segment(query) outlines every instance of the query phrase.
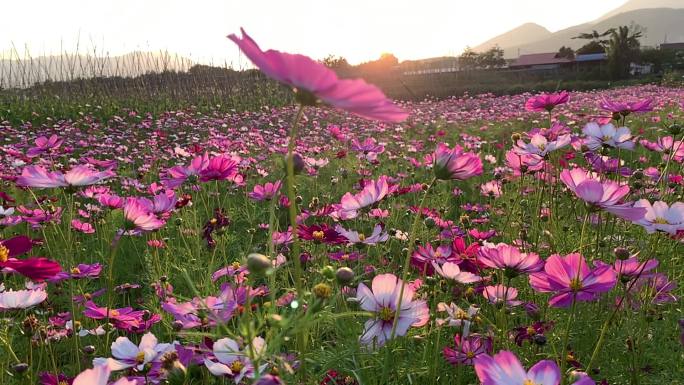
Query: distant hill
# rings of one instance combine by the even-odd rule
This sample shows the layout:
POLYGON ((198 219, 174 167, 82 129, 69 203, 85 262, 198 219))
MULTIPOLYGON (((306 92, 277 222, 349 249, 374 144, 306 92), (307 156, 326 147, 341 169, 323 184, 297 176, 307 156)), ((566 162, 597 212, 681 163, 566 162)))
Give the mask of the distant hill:
MULTIPOLYGON (((503 49, 507 58, 514 58, 522 54, 554 52, 564 45, 576 49, 582 46, 586 41, 572 38, 582 33, 594 30, 601 32, 614 27, 635 23, 645 28, 645 34, 641 41, 643 46, 657 46, 665 41, 672 42, 679 42, 684 41, 684 4, 681 9, 664 8, 642 9, 624 12, 595 21, 575 26, 552 33, 534 41, 529 41, 529 35, 514 33, 518 28, 473 48, 476 52, 484 51, 497 44, 503 49)), ((643 3, 639 0, 624 5, 628 6, 632 3, 643 3)), ((651 0, 642 2, 650 4, 651 0)), ((653 1, 654 4, 661 1, 653 1)))
POLYGON ((474 50, 478 52, 486 50, 497 45, 500 47, 508 47, 516 45, 532 43, 552 36, 552 33, 544 27, 534 23, 527 23, 518 27, 503 34, 497 36, 475 47, 474 50))
POLYGON ((159 53, 138 51, 119 56, 95 56, 66 54, 59 56, 42 56, 31 58, 0 58, 0 88, 27 87, 39 82, 71 80, 81 78, 104 77, 132 77, 153 72, 174 71, 186 71, 194 64, 190 59, 177 55, 164 52, 159 53))

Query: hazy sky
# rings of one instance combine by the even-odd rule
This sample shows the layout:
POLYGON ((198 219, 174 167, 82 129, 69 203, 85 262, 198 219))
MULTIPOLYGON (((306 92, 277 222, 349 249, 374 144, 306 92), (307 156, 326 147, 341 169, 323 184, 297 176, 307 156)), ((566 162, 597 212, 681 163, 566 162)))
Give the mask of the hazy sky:
POLYGON ((392 52, 402 60, 461 53, 466 46, 474 46, 496 35, 526 22, 535 22, 553 31, 592 20, 623 4, 626 0, 433 0, 412 1, 396 0, 85 0, 2 0, 3 18, 0 36, 0 53, 12 48, 12 42, 20 53, 27 45, 32 56, 59 52, 61 43, 64 50, 73 51, 79 40, 81 52, 94 44, 100 52, 119 54, 138 49, 147 50, 167 49, 188 56, 197 61, 232 64, 235 68, 248 65, 237 49, 225 36, 243 26, 262 47, 306 54, 319 59, 330 54, 342 55, 353 63, 377 58, 382 52, 392 52))

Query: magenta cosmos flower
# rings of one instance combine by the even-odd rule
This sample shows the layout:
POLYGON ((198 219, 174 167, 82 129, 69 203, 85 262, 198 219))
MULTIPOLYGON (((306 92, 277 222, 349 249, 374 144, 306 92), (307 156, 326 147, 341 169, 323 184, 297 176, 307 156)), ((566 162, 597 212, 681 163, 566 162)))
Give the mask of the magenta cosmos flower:
POLYGON ((219 156, 210 159, 205 167, 199 171, 199 180, 202 182, 206 182, 214 180, 229 180, 239 185, 243 184, 244 178, 239 172, 237 160, 227 157, 219 156))
POLYGON ((559 93, 543 94, 532 97, 527 100, 525 104, 525 109, 529 111, 537 112, 546 111, 550 112, 552 110, 558 105, 563 104, 568 102, 569 98, 569 94, 566 90, 559 93))
POLYGON ((492 352, 492 341, 491 337, 487 337, 475 334, 466 335, 462 336, 457 333, 454 337, 454 349, 448 346, 443 348, 443 354, 446 361, 453 365, 472 365, 474 360, 478 357, 492 352))
MULTIPOLYGON (((479 355, 474 361, 474 365, 475 371, 482 385, 558 385, 561 380, 561 373, 559 368, 555 362, 550 360, 544 360, 540 361, 531 367, 529 371, 525 370, 515 354, 509 351, 501 351, 492 357, 486 354, 479 355)), ((582 374, 577 376, 573 385, 593 385, 594 381, 586 375, 582 374)))
POLYGON ((116 175, 112 170, 106 170, 101 172, 95 171, 88 166, 82 165, 73 168, 65 173, 57 172, 51 172, 40 166, 29 166, 23 169, 22 174, 17 179, 17 184, 23 187, 44 188, 85 186, 97 183, 116 175))
POLYGON ((255 185, 252 192, 247 195, 252 199, 258 201, 270 200, 275 197, 278 193, 281 187, 282 181, 277 181, 274 183, 268 182, 263 185, 255 185))
POLYGON ((576 196, 580 198, 592 206, 600 208, 626 220, 635 221, 641 220, 647 212, 646 208, 634 206, 632 203, 622 203, 623 198, 629 193, 630 189, 628 185, 622 185, 610 180, 602 182, 594 177, 594 174, 580 168, 576 168, 571 170, 566 169, 561 172, 560 178, 569 189, 574 192, 576 196))
POLYGON ((360 338, 361 343, 367 345, 375 341, 378 346, 382 346, 390 338, 394 320, 398 309, 400 309, 395 336, 405 336, 410 326, 419 327, 425 325, 429 319, 429 310, 425 301, 421 300, 414 301, 415 290, 408 284, 404 285, 403 297, 399 298, 403 282, 392 274, 382 274, 375 277, 372 282, 372 290, 361 282, 357 289, 357 298, 363 310, 374 313, 374 317, 366 321, 363 333, 360 338))
POLYGON ((440 142, 434 154, 434 161, 433 166, 436 179, 444 180, 464 180, 476 176, 481 175, 483 171, 483 165, 479 156, 471 152, 464 153, 461 148, 457 146, 452 149, 445 144, 440 142))
POLYGON ((479 248, 478 253, 477 261, 482 265, 490 268, 507 270, 518 273, 530 273, 540 271, 543 267, 544 263, 536 253, 521 253, 518 248, 502 243, 495 245, 491 243, 485 243, 484 246, 479 248))
POLYGON ((23 275, 34 281, 42 281, 56 276, 61 270, 61 266, 57 262, 43 258, 38 258, 34 257, 23 259, 18 259, 15 257, 31 251, 32 243, 28 237, 24 236, 17 236, 6 240, 0 240, 0 269, 6 269, 23 275))
POLYGON ((334 71, 304 55, 284 53, 274 50, 262 51, 253 39, 241 28, 242 38, 232 34, 227 37, 235 42, 247 57, 266 75, 278 81, 294 88, 303 99, 311 99, 316 98, 337 108, 348 111, 368 119, 392 122, 400 122, 405 120, 408 114, 385 97, 381 90, 361 79, 339 79, 334 71), (301 90, 311 94, 313 98, 300 95, 301 90))
POLYGON ((26 154, 29 157, 36 157, 41 155, 52 150, 55 150, 60 147, 63 142, 63 139, 53 134, 48 138, 43 136, 36 138, 35 142, 35 146, 29 149, 26 154))
POLYGON ((610 291, 616 283, 616 273, 610 265, 601 266, 591 270, 588 266, 583 256, 577 253, 572 253, 564 257, 554 254, 547 259, 544 267, 544 271, 531 274, 529 280, 533 289, 540 292, 557 293, 549 300, 549 305, 556 307, 569 307, 573 301, 591 301, 597 298, 598 294, 610 291))
POLYGON ((603 99, 599 105, 601 109, 614 113, 620 114, 624 116, 628 115, 632 113, 641 113, 648 112, 653 110, 652 103, 652 99, 645 99, 640 101, 632 102, 620 102, 603 99))
POLYGON ((505 303, 506 307, 507 306, 513 307, 522 304, 522 301, 516 300, 518 293, 518 289, 511 287, 507 287, 503 285, 497 285, 495 286, 486 286, 483 291, 483 296, 492 304, 501 304, 505 303))

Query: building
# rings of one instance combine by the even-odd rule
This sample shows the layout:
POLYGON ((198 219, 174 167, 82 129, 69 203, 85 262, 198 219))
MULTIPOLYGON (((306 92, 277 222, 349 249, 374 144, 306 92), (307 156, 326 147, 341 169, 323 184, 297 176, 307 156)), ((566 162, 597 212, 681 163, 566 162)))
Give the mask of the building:
POLYGON ((684 42, 679 42, 677 43, 664 43, 660 45, 660 49, 663 50, 684 50, 684 42))
POLYGON ((536 71, 552 71, 565 67, 572 66, 573 60, 564 57, 558 58, 556 53, 540 53, 538 54, 530 54, 522 55, 512 62, 509 66, 512 69, 536 71))

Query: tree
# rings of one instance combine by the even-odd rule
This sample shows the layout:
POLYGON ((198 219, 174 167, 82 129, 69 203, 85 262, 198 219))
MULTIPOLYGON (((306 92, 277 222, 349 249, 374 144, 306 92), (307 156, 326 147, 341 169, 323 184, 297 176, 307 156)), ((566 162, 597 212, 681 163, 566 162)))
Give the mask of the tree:
POLYGON ((614 32, 614 28, 611 28, 602 33, 597 32, 599 31, 594 30, 590 33, 582 33, 579 35, 572 38, 573 39, 577 39, 590 40, 599 44, 605 47, 610 39, 605 39, 614 32))
POLYGON ((345 58, 341 56, 337 56, 330 54, 320 62, 325 65, 329 68, 336 70, 341 69, 348 69, 350 66, 348 62, 345 58))
POLYGON ((589 42, 577 50, 576 54, 589 54, 604 53, 610 39, 609 36, 614 32, 614 28, 611 28, 602 33, 595 30, 589 33, 582 33, 576 36, 571 39, 576 39, 589 40, 589 42))
POLYGON ((461 55, 459 60, 460 62, 460 66, 465 69, 474 69, 478 66, 479 62, 478 57, 479 59, 479 54, 474 51, 471 48, 467 47, 461 55))
POLYGON ((631 63, 638 60, 639 57, 640 39, 643 35, 643 28, 633 24, 629 26, 621 26, 611 32, 606 51, 608 55, 608 69, 610 74, 613 79, 623 79, 629 76, 631 63))
POLYGON ((572 60, 575 58, 575 52, 570 47, 562 46, 559 50, 557 54, 554 56, 557 58, 566 58, 572 60))
POLYGON ((487 51, 477 55, 477 63, 479 67, 486 68, 500 68, 506 65, 506 61, 504 58, 504 52, 499 46, 494 46, 487 51))
POLYGON ((596 41, 591 41, 578 49, 575 54, 581 55, 590 54, 605 53, 605 48, 600 42, 596 41))

